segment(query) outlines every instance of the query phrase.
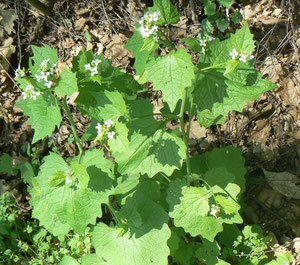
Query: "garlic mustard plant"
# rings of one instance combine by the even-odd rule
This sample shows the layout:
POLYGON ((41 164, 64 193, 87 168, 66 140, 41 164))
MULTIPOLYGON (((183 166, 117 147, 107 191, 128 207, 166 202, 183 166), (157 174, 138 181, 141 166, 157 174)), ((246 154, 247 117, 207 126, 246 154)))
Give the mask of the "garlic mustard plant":
POLYGON ((180 21, 180 15, 176 7, 168 0, 154 0, 154 6, 150 7, 136 26, 136 30, 125 47, 133 52, 135 58, 134 67, 136 78, 122 70, 112 66, 103 54, 97 55, 84 49, 72 59, 72 69, 64 68, 59 75, 55 69, 58 59, 57 49, 32 46, 33 56, 29 62, 29 69, 22 73, 18 71, 17 83, 25 94, 17 104, 30 119, 30 124, 34 130, 33 143, 51 136, 61 125, 63 112, 71 126, 77 148, 73 157, 64 158, 52 151, 45 157, 37 175, 29 180, 32 214, 48 232, 59 238, 65 237, 70 233, 76 233, 82 236, 89 234, 94 253, 87 253, 76 259, 68 254, 62 261, 66 264, 109 264, 136 265, 181 263, 182 251, 194 253, 183 261, 188 265, 210 260, 214 263, 230 264, 231 257, 223 255, 219 236, 224 229, 239 230, 236 225, 244 223, 240 213, 242 195, 245 190, 245 167, 241 149, 230 146, 191 156, 190 147, 190 125, 196 117, 201 126, 207 127, 225 122, 225 118, 231 110, 242 111, 244 104, 248 101, 257 99, 261 93, 276 88, 274 84, 264 79, 252 65, 251 56, 255 49, 255 43, 247 23, 224 40, 208 36, 183 39, 187 47, 172 41, 170 27, 180 21), (75 106, 82 115, 87 115, 91 122, 85 132, 79 134, 67 100, 72 95, 76 95, 75 106), (150 93, 158 90, 163 96, 164 107, 158 114, 154 109, 150 99, 144 92, 150 83, 151 87, 150 93), (176 119, 181 129, 172 130, 168 124, 176 119), (104 143, 88 149, 90 141, 104 143), (198 62, 193 61, 191 51, 197 54, 198 62), (120 252, 115 255, 116 248, 120 252), (162 119, 155 119, 159 115, 162 119))

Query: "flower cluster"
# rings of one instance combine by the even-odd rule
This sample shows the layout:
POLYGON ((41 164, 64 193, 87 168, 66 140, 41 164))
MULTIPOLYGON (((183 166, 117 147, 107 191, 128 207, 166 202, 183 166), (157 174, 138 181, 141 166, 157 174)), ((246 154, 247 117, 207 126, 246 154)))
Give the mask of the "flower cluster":
POLYGON ((143 38, 153 36, 153 38, 157 41, 158 24, 157 22, 159 21, 160 13, 159 11, 156 11, 152 13, 148 12, 139 20, 140 27, 139 30, 143 38))
POLYGON ((56 84, 53 81, 53 75, 55 71, 56 67, 56 64, 53 64, 51 67, 49 63, 50 59, 45 59, 40 65, 39 74, 35 74, 35 77, 38 83, 39 82, 44 81, 45 86, 48 88, 50 88, 56 84))
POLYGON ((205 47, 206 47, 208 42, 215 40, 215 38, 209 35, 201 37, 201 35, 199 35, 198 38, 200 45, 200 46, 204 48, 205 47))
POLYGON ((98 122, 96 127, 95 127, 97 131, 97 136, 95 141, 101 141, 105 136, 109 139, 113 139, 115 135, 115 131, 111 130, 114 123, 111 119, 108 119, 103 125, 99 123, 98 122))
POLYGON ((248 56, 250 60, 254 59, 254 57, 251 53, 251 52, 242 53, 242 52, 240 53, 234 48, 229 54, 232 58, 234 60, 239 57, 239 61, 241 61, 245 63, 246 63, 248 56))
POLYGON ((15 75, 15 79, 17 80, 18 79, 26 76, 24 68, 22 70, 19 66, 17 70, 16 68, 15 75))
POLYGON ((97 59, 93 59, 91 63, 87 64, 84 65, 85 70, 89 70, 91 72, 91 76, 95 76, 93 75, 98 74, 98 64, 101 63, 101 60, 97 59))
POLYGON ((23 99, 32 98, 34 100, 36 100, 37 96, 41 95, 40 94, 40 92, 39 91, 35 91, 34 88, 34 86, 30 84, 28 85, 27 85, 25 89, 22 93, 23 99))
POLYGON ((211 206, 210 215, 213 215, 214 217, 218 217, 216 216, 218 212, 220 212, 221 209, 220 206, 219 206, 212 204, 211 206))

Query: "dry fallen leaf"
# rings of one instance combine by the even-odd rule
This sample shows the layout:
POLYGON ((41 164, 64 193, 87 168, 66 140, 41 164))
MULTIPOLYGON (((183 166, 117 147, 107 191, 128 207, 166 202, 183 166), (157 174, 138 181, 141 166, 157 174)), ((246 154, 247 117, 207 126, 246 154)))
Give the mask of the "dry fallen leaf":
POLYGON ((270 186, 275 190, 279 192, 289 198, 298 199, 300 199, 300 178, 297 176, 288 172, 272 172, 264 170, 264 173, 267 180, 270 186))

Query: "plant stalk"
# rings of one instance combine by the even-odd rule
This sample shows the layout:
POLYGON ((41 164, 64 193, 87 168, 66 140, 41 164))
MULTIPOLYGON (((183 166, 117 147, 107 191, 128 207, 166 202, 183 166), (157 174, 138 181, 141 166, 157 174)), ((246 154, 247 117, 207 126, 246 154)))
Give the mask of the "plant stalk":
POLYGON ((117 216, 117 215, 114 209, 111 205, 110 203, 105 204, 107 205, 109 210, 119 225, 121 222, 121 221, 117 216))
POLYGON ((41 12, 45 15, 51 15, 52 11, 52 9, 48 7, 48 6, 37 0, 25 0, 35 8, 41 12))
MULTIPOLYGON (((69 109, 66 101, 66 97, 63 98, 63 103, 60 103, 66 112, 67 115, 71 125, 75 140, 79 150, 80 155, 79 159, 79 163, 84 152, 83 148, 80 141, 77 131, 72 115, 69 109)), ((59 100, 58 102, 60 102, 59 100)))
POLYGON ((212 69, 217 68, 221 66, 226 65, 226 62, 224 63, 219 64, 204 68, 198 70, 202 71, 206 71, 212 69))
POLYGON ((189 155, 189 151, 188 147, 189 141, 189 129, 186 134, 186 131, 185 133, 184 115, 185 108, 187 96, 187 89, 185 89, 181 105, 180 116, 180 121, 181 129, 183 137, 184 143, 185 141, 186 149, 186 164, 188 177, 190 180, 191 176, 191 173, 189 155))

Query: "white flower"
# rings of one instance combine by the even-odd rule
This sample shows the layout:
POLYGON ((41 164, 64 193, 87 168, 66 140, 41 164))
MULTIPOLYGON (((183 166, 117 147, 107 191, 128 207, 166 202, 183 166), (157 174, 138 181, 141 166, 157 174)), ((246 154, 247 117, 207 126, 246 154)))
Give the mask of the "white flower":
POLYGON ((113 131, 109 132, 107 132, 107 136, 109 139, 113 139, 115 134, 115 132, 113 131))
POLYGON ((208 41, 216 40, 215 39, 215 38, 211 36, 208 36, 206 37, 208 41))
POLYGON ((152 35, 155 40, 157 39, 157 35, 158 27, 156 22, 159 20, 160 12, 158 11, 156 11, 152 13, 147 12, 139 21, 140 26, 139 30, 143 38, 149 37, 152 35))
POLYGON ((248 54, 251 61, 252 60, 254 59, 254 54, 253 56, 249 50, 248 54))
POLYGON ((111 119, 108 119, 105 123, 105 125, 108 127, 106 128, 110 128, 114 123, 111 119))
POLYGON ((239 60, 245 63, 246 63, 248 55, 246 54, 241 53, 239 60))
POLYGON ((101 137, 103 134, 102 125, 99 123, 98 122, 96 127, 95 127, 97 130, 97 134, 101 137))
POLYGON ((53 87, 54 83, 51 81, 47 81, 46 83, 45 81, 45 85, 47 88, 51 88, 52 85, 53 87))
POLYGON ((202 39, 198 42, 200 42, 200 46, 205 47, 206 47, 206 39, 202 39))
POLYGON ((70 184, 72 181, 72 179, 68 176, 67 175, 65 182, 66 184, 70 184))
POLYGON ((42 80, 43 78, 46 83, 48 81, 48 77, 50 74, 50 72, 46 71, 48 72, 41 71, 41 73, 40 78, 41 76, 42 80))
POLYGON ((93 59, 91 63, 95 65, 96 67, 100 62, 101 64, 101 60, 97 59, 94 59, 94 61, 93 59))
POLYGON ((27 94, 24 92, 22 92, 23 99, 24 101, 27 97, 27 94))
POLYGON ((216 205, 212 204, 211 207, 210 214, 214 216, 214 217, 218 217, 215 215, 220 211, 220 207, 216 205))
POLYGON ((231 51, 233 52, 230 52, 230 56, 232 57, 233 61, 238 55, 239 54, 235 48, 231 51))
POLYGON ((38 91, 32 91, 32 96, 30 97, 34 100, 36 100, 37 96, 41 95, 40 94, 40 92, 38 91))
POLYGON ((35 74, 36 80, 39 82, 43 79, 41 75, 35 74))
POLYGON ((40 92, 39 91, 35 91, 34 88, 34 86, 33 86, 30 84, 26 86, 25 91, 22 92, 23 99, 26 99, 28 97, 33 98, 31 99, 36 100, 37 96, 41 95, 40 94, 40 92))
POLYGON ((85 70, 90 70, 91 69, 91 65, 89 64, 85 64, 84 66, 85 70))
POLYGON ((15 75, 15 79, 17 79, 21 77, 24 77, 25 75, 25 73, 23 69, 20 69, 20 66, 17 70, 16 68, 15 75))
POLYGON ((95 76, 93 75, 98 74, 97 66, 96 65, 95 67, 91 68, 90 72, 91 70, 91 76, 95 76))

